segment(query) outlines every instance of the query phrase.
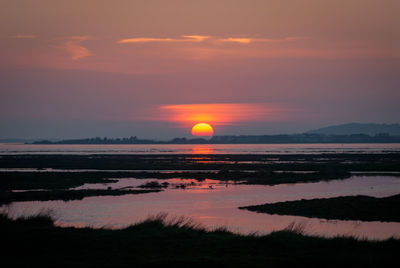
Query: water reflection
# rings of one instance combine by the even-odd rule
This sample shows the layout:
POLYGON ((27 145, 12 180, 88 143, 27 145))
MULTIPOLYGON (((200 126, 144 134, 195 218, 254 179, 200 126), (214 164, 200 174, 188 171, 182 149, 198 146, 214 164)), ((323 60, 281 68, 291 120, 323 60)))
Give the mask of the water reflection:
POLYGON ((193 153, 206 154, 212 153, 217 154, 314 154, 327 153, 325 154, 336 153, 396 153, 400 152, 400 144, 305 144, 222 144, 204 145, 182 144, 143 144, 111 145, 104 144, 96 145, 84 145, 86 144, 72 145, 57 144, 47 145, 17 144, 0 144, 0 155, 19 154, 78 154, 82 155, 93 154, 189 154, 193 153), (195 148, 205 148, 200 151, 195 148))
MULTIPOLYGON (((242 206, 294 200, 359 194, 380 197, 398 194, 400 190, 400 178, 391 176, 355 176, 350 179, 313 183, 284 184, 273 186, 233 184, 226 185, 222 182, 211 180, 202 181, 173 179, 169 180, 160 180, 160 182, 169 181, 172 185, 162 192, 136 195, 90 197, 78 201, 14 202, 9 208, 12 215, 25 215, 34 214, 43 209, 54 209, 60 225, 86 226, 90 225, 95 227, 110 226, 117 228, 145 219, 149 216, 164 212, 172 216, 187 216, 209 228, 224 226, 230 230, 239 233, 259 232, 264 233, 282 229, 294 222, 303 224, 307 233, 326 236, 343 235, 349 235, 374 239, 382 239, 400 235, 400 223, 388 222, 371 222, 327 220, 294 216, 284 216, 263 214, 237 209, 242 206), (172 187, 179 183, 185 183, 190 185, 184 189, 172 187)), ((129 179, 125 179, 117 186, 130 186, 129 179)))
POLYGON ((214 152, 214 150, 212 146, 208 145, 194 145, 192 148, 192 154, 213 154, 214 152))

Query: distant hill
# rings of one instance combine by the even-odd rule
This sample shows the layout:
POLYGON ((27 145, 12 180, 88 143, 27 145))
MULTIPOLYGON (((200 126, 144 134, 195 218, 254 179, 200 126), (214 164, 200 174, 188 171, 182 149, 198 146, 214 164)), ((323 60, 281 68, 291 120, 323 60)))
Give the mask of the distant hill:
POLYGON ((383 134, 387 134, 393 136, 400 136, 400 124, 386 124, 364 123, 350 123, 348 124, 344 124, 326 127, 308 131, 307 133, 317 134, 334 135, 342 135, 363 134, 370 135, 383 134))

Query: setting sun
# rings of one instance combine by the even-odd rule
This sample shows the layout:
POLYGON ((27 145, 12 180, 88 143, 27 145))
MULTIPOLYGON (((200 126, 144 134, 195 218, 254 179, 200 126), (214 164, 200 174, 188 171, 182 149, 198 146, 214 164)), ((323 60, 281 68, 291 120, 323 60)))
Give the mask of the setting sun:
POLYGON ((192 135, 197 136, 212 136, 214 132, 212 126, 207 123, 199 123, 192 127, 192 135))

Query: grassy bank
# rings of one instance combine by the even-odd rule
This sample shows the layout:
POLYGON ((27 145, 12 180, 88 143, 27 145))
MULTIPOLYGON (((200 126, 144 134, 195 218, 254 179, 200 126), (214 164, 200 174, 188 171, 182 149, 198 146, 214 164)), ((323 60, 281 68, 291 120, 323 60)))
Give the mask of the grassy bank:
POLYGON ((65 201, 76 200, 80 200, 86 197, 99 196, 117 196, 131 194, 139 194, 155 192, 159 192, 161 190, 128 190, 112 189, 108 190, 90 189, 85 190, 58 190, 38 191, 34 191, 14 192, 8 191, 0 192, 0 205, 18 201, 42 201, 61 200, 65 201))
POLYGON ((86 183, 110 183, 117 182, 117 180, 111 178, 120 178, 129 176, 129 174, 125 174, 120 172, 116 172, 110 175, 105 172, 78 172, 80 173, 72 172, 0 172, 0 189, 7 190, 19 190, 42 189, 66 189, 80 186, 86 183))
POLYGON ((357 267, 384 267, 394 263, 397 259, 400 248, 400 241, 392 239, 380 242, 368 241, 359 241, 352 238, 334 238, 330 239, 306 236, 291 230, 275 232, 265 236, 244 236, 231 233, 224 230, 206 231, 184 219, 179 219, 168 222, 162 217, 155 218, 120 230, 96 229, 86 228, 80 229, 55 227, 51 218, 45 215, 15 220, 11 220, 3 214, 0 218, 0 232, 2 239, 3 246, 1 263, 7 267, 15 267, 19 265, 47 267, 156 267, 173 265, 175 267, 202 267, 206 266, 219 267, 326 267, 348 266, 357 267))
POLYGON ((265 204, 252 206, 241 207, 239 208, 262 213, 285 215, 291 215, 322 218, 327 219, 353 220, 372 221, 387 221, 400 222, 400 195, 396 195, 383 198, 378 198, 367 196, 346 196, 342 197, 317 199, 292 201, 265 204))

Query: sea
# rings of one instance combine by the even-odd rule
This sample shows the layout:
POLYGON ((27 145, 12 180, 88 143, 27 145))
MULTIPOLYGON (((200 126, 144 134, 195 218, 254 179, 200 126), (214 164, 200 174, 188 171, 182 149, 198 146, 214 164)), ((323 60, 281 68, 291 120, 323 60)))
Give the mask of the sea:
POLYGON ((400 152, 400 143, 372 144, 160 144, 147 144, 111 145, 106 144, 92 145, 75 145, 53 144, 49 145, 13 143, 0 143, 0 154, 96 154, 309 154, 332 153, 396 153, 400 152))

